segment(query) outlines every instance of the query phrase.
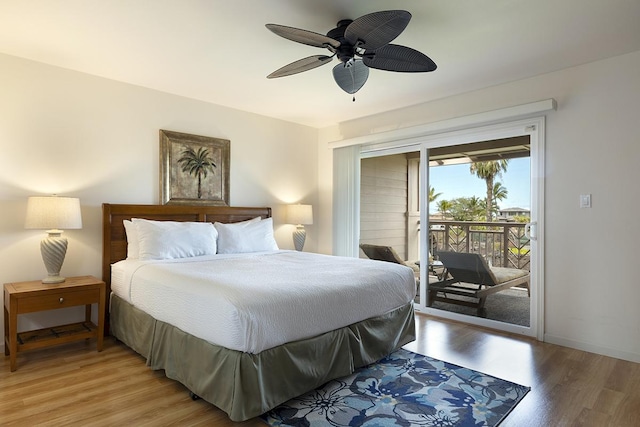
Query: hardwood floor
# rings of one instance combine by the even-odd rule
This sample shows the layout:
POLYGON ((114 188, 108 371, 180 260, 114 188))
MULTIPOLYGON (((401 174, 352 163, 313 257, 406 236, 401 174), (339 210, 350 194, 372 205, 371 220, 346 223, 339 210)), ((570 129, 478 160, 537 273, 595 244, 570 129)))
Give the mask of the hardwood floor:
MULTIPOLYGON (((95 342, 69 344, 50 349, 35 350, 18 354, 18 370, 9 373, 9 359, 5 356, 0 368, 0 426, 68 425, 99 426, 129 425, 142 426, 205 426, 265 426, 257 419, 241 423, 232 423, 224 413, 204 401, 192 401, 183 386, 148 368, 142 358, 122 344, 106 337, 104 352, 95 352, 95 342)), ((640 426, 640 364, 615 359, 432 317, 417 315, 417 340, 405 347, 410 350, 532 387, 531 391, 500 426, 640 426)))

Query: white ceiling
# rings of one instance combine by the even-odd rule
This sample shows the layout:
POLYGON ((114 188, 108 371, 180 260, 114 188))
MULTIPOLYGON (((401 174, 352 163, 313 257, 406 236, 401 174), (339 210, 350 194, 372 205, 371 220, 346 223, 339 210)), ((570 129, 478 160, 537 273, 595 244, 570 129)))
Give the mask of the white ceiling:
POLYGON ((166 92, 315 127, 324 127, 348 120, 565 68, 609 57, 640 50, 640 0, 634 0, 321 0, 0 0, 0 52, 166 92), (295 60, 328 51, 300 44, 279 37, 264 28, 266 23, 276 23, 325 34, 341 19, 354 19, 370 12, 400 8, 410 11, 413 17, 407 28, 394 42, 414 48, 428 55, 437 63, 438 69, 431 73, 406 74, 372 70, 367 83, 356 95, 355 102, 334 83, 331 71, 336 62, 297 75, 268 80, 265 75, 295 60))

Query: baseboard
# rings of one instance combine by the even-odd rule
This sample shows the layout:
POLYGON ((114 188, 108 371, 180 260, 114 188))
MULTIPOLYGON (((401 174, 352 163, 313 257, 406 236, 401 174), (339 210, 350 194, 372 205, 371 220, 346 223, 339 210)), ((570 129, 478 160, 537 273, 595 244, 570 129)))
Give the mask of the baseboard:
POLYGON ((573 340, 549 334, 544 334, 544 342, 563 346, 575 349, 606 356, 638 363, 640 363, 640 354, 610 348, 573 340))

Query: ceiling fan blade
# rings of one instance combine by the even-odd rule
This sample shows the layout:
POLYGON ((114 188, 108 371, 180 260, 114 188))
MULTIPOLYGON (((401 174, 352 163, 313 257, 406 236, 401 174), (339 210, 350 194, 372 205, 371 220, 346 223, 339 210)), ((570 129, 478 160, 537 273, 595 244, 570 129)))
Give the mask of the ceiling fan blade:
POLYGON ((345 31, 345 37, 347 41, 353 45, 362 47, 368 50, 375 50, 389 43, 397 37, 406 28, 412 16, 409 12, 401 10, 392 10, 371 13, 358 18, 348 25, 345 31))
POLYGON ((342 44, 338 41, 327 36, 317 33, 301 29, 274 24, 266 24, 267 28, 274 33, 284 38, 300 43, 316 47, 320 47, 322 48, 330 46, 334 48, 338 48, 342 44))
POLYGON ((434 61, 424 54, 414 49, 399 45, 389 44, 371 52, 366 50, 363 56, 363 61, 365 65, 372 68, 390 71, 403 72, 427 72, 434 71, 437 67, 434 61))
POLYGON ((284 66, 268 75, 267 78, 271 79, 272 78, 282 77, 291 75, 310 70, 325 64, 331 61, 333 57, 324 55, 317 55, 304 58, 284 66))
POLYGON ((369 68, 364 65, 363 61, 359 59, 357 59, 344 63, 342 62, 333 68, 333 73, 334 79, 340 88, 350 94, 354 94, 364 85, 368 78, 369 72, 369 68))

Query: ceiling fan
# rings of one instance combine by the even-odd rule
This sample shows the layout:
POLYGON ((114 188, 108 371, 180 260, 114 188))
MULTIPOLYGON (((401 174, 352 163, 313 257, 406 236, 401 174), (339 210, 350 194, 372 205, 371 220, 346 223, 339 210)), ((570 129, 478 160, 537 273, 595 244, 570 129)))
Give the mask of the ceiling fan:
POLYGON ((275 78, 287 76, 310 70, 330 62, 335 55, 341 62, 333 68, 333 77, 339 87, 350 94, 356 93, 367 81, 370 68, 400 72, 432 72, 438 67, 428 56, 414 49, 405 46, 389 44, 404 31, 411 18, 411 13, 402 9, 370 13, 354 20, 345 19, 338 22, 337 27, 329 31, 326 36, 315 32, 276 24, 266 24, 267 29, 284 38, 300 43, 316 47, 326 48, 333 54, 329 55, 316 55, 301 59, 284 66, 268 75, 267 78, 275 78))

